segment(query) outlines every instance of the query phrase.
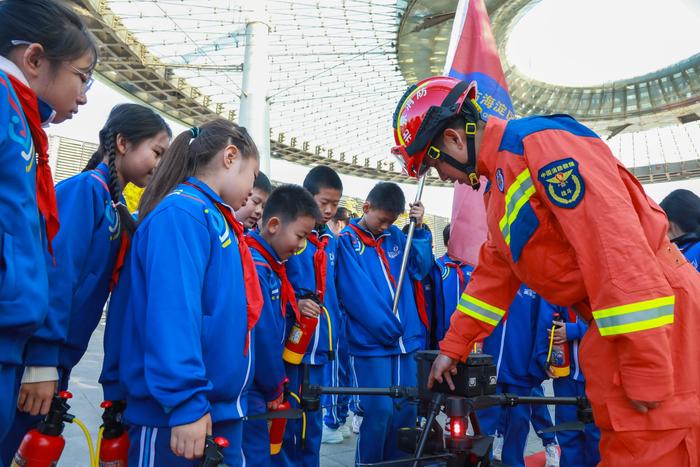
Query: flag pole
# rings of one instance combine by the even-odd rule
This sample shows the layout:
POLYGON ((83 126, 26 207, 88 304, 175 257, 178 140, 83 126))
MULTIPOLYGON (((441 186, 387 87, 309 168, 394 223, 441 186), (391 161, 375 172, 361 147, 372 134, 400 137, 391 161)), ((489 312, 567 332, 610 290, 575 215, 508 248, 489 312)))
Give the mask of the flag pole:
MULTIPOLYGON (((417 222, 416 217, 411 217, 405 246, 402 261, 400 272, 395 291, 392 311, 395 316, 397 313, 400 295, 402 288, 407 268, 407 264, 409 259, 409 255, 415 230, 417 222)), ((418 187, 414 204, 420 201, 422 196, 423 190, 427 176, 427 171, 419 180, 418 187)))

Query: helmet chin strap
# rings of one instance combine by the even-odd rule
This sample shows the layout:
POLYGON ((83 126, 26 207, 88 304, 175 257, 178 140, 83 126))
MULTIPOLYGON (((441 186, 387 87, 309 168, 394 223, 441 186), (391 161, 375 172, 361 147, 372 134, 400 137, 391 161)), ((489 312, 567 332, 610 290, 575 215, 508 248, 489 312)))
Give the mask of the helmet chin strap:
POLYGON ((428 156, 436 160, 441 160, 460 171, 467 174, 470 186, 475 190, 480 189, 480 179, 476 170, 477 154, 475 146, 476 128, 476 123, 472 121, 468 121, 465 126, 467 153, 468 157, 466 163, 463 163, 447 153, 439 150, 432 145, 428 151, 428 156))

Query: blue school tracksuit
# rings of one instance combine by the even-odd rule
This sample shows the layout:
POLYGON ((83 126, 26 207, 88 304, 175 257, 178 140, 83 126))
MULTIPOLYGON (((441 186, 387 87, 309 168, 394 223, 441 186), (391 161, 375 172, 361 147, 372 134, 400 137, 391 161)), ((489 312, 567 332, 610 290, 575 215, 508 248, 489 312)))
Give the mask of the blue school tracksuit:
MULTIPOLYGON (((109 285, 121 241, 121 227, 118 214, 113 207, 109 190, 109 169, 103 162, 94 170, 81 173, 57 184, 56 192, 61 228, 52 243, 55 261, 49 257, 46 265, 49 276, 49 312, 43 324, 28 342, 25 354, 25 366, 57 367, 60 375, 59 390, 67 389, 70 372, 86 351, 89 340, 101 317, 104 305, 109 294, 109 285)), ((7 462, 13 455, 26 432, 37 424, 43 417, 17 411, 15 422, 2 445, 2 459, 7 462)))
MULTIPOLYGON (((254 348, 255 372, 252 384, 248 391, 248 415, 267 413, 267 403, 278 398, 283 391, 286 375, 285 366, 282 358, 288 330, 286 314, 281 308, 280 296, 281 286, 280 278, 272 269, 264 257, 257 250, 250 248, 255 263, 264 302, 259 319, 253 331, 255 344, 254 348)), ((270 444, 267 420, 246 420, 243 427, 243 451, 246 462, 259 467, 267 467, 273 465, 273 458, 270 454, 270 444)), ((275 260, 279 261, 278 255, 257 232, 249 232, 250 236, 256 239, 269 253, 275 260)), ((273 457, 278 460, 280 454, 273 457)))
MULTIPOLYGON (((36 198, 36 156, 28 124, 8 77, 4 72, 0 70, 0 184, 2 188, 0 192, 0 385, 3 389, 0 393, 0 441, 4 438, 12 423, 16 410, 18 381, 21 375, 25 345, 44 320, 48 311, 48 280, 46 268, 47 246, 43 221, 39 213, 36 198)), ((52 110, 41 100, 39 106, 42 120, 50 117, 52 110)))
POLYGON ((247 411, 245 392, 253 376, 254 356, 247 343, 247 304, 241 259, 236 237, 212 200, 224 203, 208 186, 192 176, 187 181, 197 187, 181 184, 170 194, 142 221, 133 238, 128 265, 130 287, 124 308, 119 369, 120 385, 126 396, 125 419, 131 424, 129 462, 131 466, 154 465, 198 465, 198 461, 188 461, 172 454, 169 445, 171 427, 191 423, 209 413, 212 419, 214 436, 227 436, 231 446, 224 451, 227 465, 243 466, 241 447, 243 419, 247 411))
MULTIPOLYGON (((385 387, 393 385, 416 385, 416 363, 413 355, 424 344, 425 330, 420 320, 414 296, 412 280, 420 280, 428 274, 432 265, 431 233, 422 227, 416 230, 398 308, 397 316, 391 314, 395 289, 392 279, 398 280, 406 237, 397 226, 393 226, 375 238, 371 233, 360 226, 358 220, 351 220, 351 224, 340 233, 337 284, 339 297, 348 315, 347 341, 352 359, 352 371, 358 386, 385 387), (370 239, 379 243, 389 266, 388 272, 375 247, 365 244, 359 234, 350 226, 354 226, 370 239)), ((360 408, 365 412, 356 451, 356 462, 365 463, 396 459, 407 456, 397 448, 396 432, 400 427, 414 426, 416 419, 416 408, 405 401, 393 401, 387 397, 360 397, 360 408)))
POLYGON ((428 300, 429 293, 426 293, 426 300, 434 304, 430 313, 432 326, 435 331, 435 343, 439 343, 444 337, 449 326, 450 319, 456 308, 462 293, 471 276, 474 268, 469 264, 454 260, 446 254, 435 260, 435 264, 429 275, 432 288, 432 300, 428 300), (462 273, 463 281, 461 284, 458 269, 462 273))
MULTIPOLYGON (((326 267, 326 284, 323 303, 328 313, 321 313, 316 329, 301 363, 309 366, 309 379, 312 384, 328 384, 327 373, 331 374, 336 357, 331 361, 331 350, 336 353, 339 336, 339 306, 335 282, 336 273, 337 240, 328 227, 323 226, 320 232, 316 229, 310 233, 322 241, 328 239, 324 250, 327 256, 326 267)), ((321 410, 307 414, 306 423, 305 440, 302 442, 302 420, 288 420, 280 461, 287 466, 299 465, 310 466, 318 466, 320 462, 320 450, 323 421, 323 414, 321 410)), ((317 251, 317 247, 307 239, 304 246, 288 260, 286 265, 288 276, 298 298, 310 293, 316 293, 316 276, 314 272, 314 255, 317 251)), ((303 379, 303 366, 286 364, 287 374, 292 392, 298 393, 303 379)), ((325 408, 330 411, 333 405, 332 396, 324 396, 322 401, 325 408)), ((296 407, 296 401, 291 401, 292 405, 296 407)))
MULTIPOLYGON (((533 373, 538 372, 543 375, 547 364, 547 358, 550 335, 554 313, 558 312, 565 322, 570 354, 570 373, 568 377, 557 378, 553 380, 554 395, 562 397, 585 396, 585 380, 579 365, 579 343, 588 328, 587 324, 566 308, 552 305, 543 301, 538 322, 537 335, 533 360, 533 373)), ((561 450, 560 467, 591 467, 597 465, 600 460, 598 445, 600 440, 600 432, 594 423, 586 424, 585 431, 558 431, 557 436, 561 450)), ((578 420, 576 407, 570 406, 555 406, 555 420, 557 425, 578 420)))
POLYGON ((700 272, 700 233, 691 232, 683 235, 677 238, 672 240, 679 248, 689 262, 700 272))

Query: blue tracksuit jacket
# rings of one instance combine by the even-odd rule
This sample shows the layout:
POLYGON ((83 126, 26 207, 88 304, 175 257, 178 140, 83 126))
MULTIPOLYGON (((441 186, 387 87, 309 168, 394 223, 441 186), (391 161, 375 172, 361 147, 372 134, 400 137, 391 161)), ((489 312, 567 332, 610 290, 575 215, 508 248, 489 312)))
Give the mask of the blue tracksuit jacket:
POLYGON ((49 313, 43 325, 29 341, 25 361, 26 365, 39 366, 58 366, 70 370, 76 365, 86 350, 91 335, 98 323, 105 303, 109 294, 109 283, 119 249, 121 236, 119 216, 113 207, 109 191, 109 168, 102 162, 96 169, 76 175, 58 184, 56 190, 61 228, 52 243, 56 264, 49 258, 47 265, 50 286, 49 293, 49 313))
MULTIPOLYGON (((329 361, 329 351, 332 344, 334 351, 337 345, 340 316, 339 306, 335 282, 336 272, 337 240, 329 228, 324 228, 320 234, 321 239, 328 238, 328 242, 325 248, 327 254, 326 277, 326 289, 324 295, 324 305, 328 312, 328 317, 324 312, 320 315, 316 330, 303 359, 304 364, 322 365, 329 361)), ((288 276, 298 297, 307 293, 316 291, 316 280, 313 263, 314 254, 318 250, 314 244, 307 240, 304 247, 289 259, 286 264, 288 276)), ((311 235, 319 235, 318 231, 314 230, 311 235)))
POLYGON ((463 289, 469 281, 472 272, 474 268, 471 265, 454 260, 446 254, 435 260, 435 266, 431 269, 430 276, 433 287, 432 291, 434 307, 433 311, 429 314, 435 322, 436 339, 437 343, 443 339, 448 328, 450 319, 456 308, 462 293, 463 289), (452 267, 446 266, 450 264, 458 265, 464 277, 464 284, 460 284, 459 276, 456 270, 452 267))
MULTIPOLYGON (((26 342, 44 320, 48 311, 48 280, 46 268, 47 247, 43 222, 38 211, 36 196, 36 156, 29 128, 17 97, 6 74, 0 70, 0 184, 2 188, 0 192, 0 364, 21 365, 26 342)), ((40 102, 41 118, 48 118, 52 110, 45 104, 40 102)))
MULTIPOLYGON (((285 369, 282 357, 288 331, 286 314, 281 308, 280 294, 281 284, 279 277, 271 268, 263 256, 257 250, 250 248, 256 266, 264 302, 260 317, 254 329, 255 341, 254 351, 255 363, 255 374, 251 390, 259 392, 267 402, 274 400, 282 393, 285 376, 285 369)), ((257 239, 275 259, 279 261, 279 257, 259 233, 253 231, 248 234, 257 239)))
POLYGON ((673 240, 687 259, 700 272, 700 234, 696 233, 688 233, 673 240))
MULTIPOLYGON (((398 308, 398 317, 392 314, 394 288, 375 248, 365 246, 354 231, 348 226, 340 233, 337 281, 338 295, 348 316, 347 335, 351 356, 385 356, 409 353, 419 349, 423 345, 425 332, 417 311, 411 280, 420 280, 428 274, 432 265, 431 234, 425 229, 416 229, 408 265, 407 276, 404 281, 398 308)), ((385 251, 391 275, 398 281, 406 237, 397 226, 392 226, 375 239, 382 240, 381 248, 385 251)), ((359 220, 355 219, 350 221, 372 237, 371 233, 359 226, 359 220)))
POLYGON ((187 181, 197 186, 205 193, 182 183, 156 207, 142 222, 133 238, 129 261, 130 287, 125 307, 119 367, 120 383, 126 393, 127 407, 125 415, 130 424, 151 426, 175 426, 193 422, 210 412, 214 422, 239 419, 246 414, 247 407, 244 392, 253 375, 253 352, 246 350, 247 324, 246 299, 241 261, 233 232, 210 198, 224 203, 208 186, 191 176, 187 181))

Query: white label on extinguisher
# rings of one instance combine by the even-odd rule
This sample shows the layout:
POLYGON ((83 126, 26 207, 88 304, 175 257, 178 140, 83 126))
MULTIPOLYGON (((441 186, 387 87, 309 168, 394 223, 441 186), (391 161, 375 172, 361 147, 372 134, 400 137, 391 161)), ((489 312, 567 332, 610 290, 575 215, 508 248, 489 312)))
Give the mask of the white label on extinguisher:
POLYGON ((113 461, 99 461, 99 467, 125 467, 125 463, 120 460, 117 460, 113 461))
MULTIPOLYGON (((22 457, 21 457, 18 452, 14 457, 11 464, 10 463, 10 467, 26 467, 28 464, 28 460, 27 460, 22 457)), ((57 462, 53 462, 47 467, 55 467, 57 466, 57 462)))
POLYGON ((288 340, 294 344, 298 344, 300 341, 302 336, 302 332, 300 328, 295 325, 292 329, 288 340))

